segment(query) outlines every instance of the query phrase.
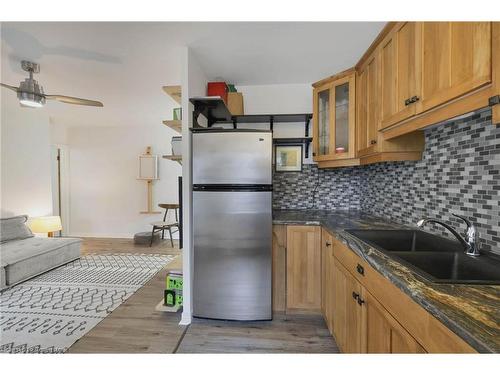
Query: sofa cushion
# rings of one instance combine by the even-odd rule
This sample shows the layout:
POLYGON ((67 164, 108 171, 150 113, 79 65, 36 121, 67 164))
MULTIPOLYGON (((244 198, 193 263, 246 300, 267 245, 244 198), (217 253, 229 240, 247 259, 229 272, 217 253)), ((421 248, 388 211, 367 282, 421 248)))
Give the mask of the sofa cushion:
POLYGON ((33 237, 22 240, 9 242, 0 244, 0 252, 1 266, 5 268, 6 286, 11 286, 25 280, 69 262, 80 257, 80 248, 81 240, 74 238, 47 238, 33 237))
POLYGON ((8 241, 19 240, 28 238, 33 237, 33 234, 26 224, 28 217, 29 216, 24 215, 18 216, 8 218, 4 218, 0 219, 0 244, 8 241))

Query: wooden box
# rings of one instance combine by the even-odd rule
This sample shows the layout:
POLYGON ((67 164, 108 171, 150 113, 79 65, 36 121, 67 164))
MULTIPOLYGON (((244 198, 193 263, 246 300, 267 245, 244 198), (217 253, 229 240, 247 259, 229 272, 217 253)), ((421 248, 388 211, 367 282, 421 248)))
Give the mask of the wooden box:
POLYGON ((243 97, 242 93, 236 92, 229 92, 228 95, 227 106, 230 112, 233 116, 239 115, 243 115, 244 114, 244 110, 243 97))

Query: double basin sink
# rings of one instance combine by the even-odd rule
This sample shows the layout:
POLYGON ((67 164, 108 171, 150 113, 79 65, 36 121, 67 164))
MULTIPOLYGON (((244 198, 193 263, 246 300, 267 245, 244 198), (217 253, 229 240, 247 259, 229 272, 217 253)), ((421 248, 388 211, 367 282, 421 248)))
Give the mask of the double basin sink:
POLYGON ((426 279, 435 283, 480 284, 500 285, 500 257, 492 254, 483 253, 480 257, 473 257, 466 255, 460 243, 418 230, 345 230, 350 234, 402 263, 426 279))

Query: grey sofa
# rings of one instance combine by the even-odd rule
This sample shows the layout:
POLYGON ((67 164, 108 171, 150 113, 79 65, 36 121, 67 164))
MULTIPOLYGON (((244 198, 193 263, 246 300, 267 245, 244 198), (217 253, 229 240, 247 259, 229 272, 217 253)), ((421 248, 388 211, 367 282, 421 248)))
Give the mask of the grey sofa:
POLYGON ((76 238, 48 238, 34 237, 30 229, 26 226, 27 216, 23 215, 4 219, 0 219, 0 289, 5 289, 47 271, 67 263, 80 257, 80 250, 81 240, 76 238))

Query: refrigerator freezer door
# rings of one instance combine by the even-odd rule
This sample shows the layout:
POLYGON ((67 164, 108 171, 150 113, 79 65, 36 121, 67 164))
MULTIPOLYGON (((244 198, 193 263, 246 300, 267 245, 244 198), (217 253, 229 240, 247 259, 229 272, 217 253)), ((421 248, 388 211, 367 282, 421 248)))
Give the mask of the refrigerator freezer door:
POLYGON ((193 133, 193 142, 192 146, 193 152, 193 184, 197 185, 208 184, 272 184, 272 132, 242 132, 232 131, 225 132, 193 133))
POLYGON ((272 319, 271 291, 272 237, 271 192, 193 192, 194 255, 194 286, 193 315, 197 317, 234 320, 263 320, 272 319))

